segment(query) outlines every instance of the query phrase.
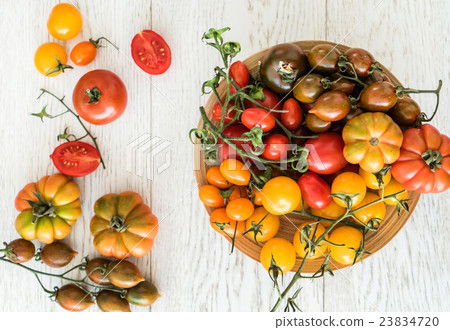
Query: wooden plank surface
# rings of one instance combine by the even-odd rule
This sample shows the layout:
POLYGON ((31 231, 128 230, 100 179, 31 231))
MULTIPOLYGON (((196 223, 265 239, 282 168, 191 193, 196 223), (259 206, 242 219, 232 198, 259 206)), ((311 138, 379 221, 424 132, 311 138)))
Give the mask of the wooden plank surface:
MULTIPOLYGON (((414 87, 434 88, 440 78, 444 80, 441 109, 434 123, 441 131, 450 132, 447 94, 449 81, 448 26, 444 18, 448 16, 448 1, 405 1, 259 1, 182 1, 147 0, 121 1, 81 0, 72 2, 81 10, 84 22, 81 34, 71 41, 62 43, 69 51, 78 41, 104 36, 119 45, 119 53, 110 47, 101 49, 94 63, 51 79, 43 77, 33 67, 34 50, 42 43, 53 40, 48 34, 45 23, 52 8, 58 1, 2 0, 1 31, 15 31, 0 34, 0 69, 3 74, 0 91, 2 101, 0 182, 2 219, 2 241, 18 238, 14 228, 15 211, 13 205, 14 197, 23 185, 44 175, 56 172, 48 156, 57 144, 56 135, 69 125, 76 133, 81 133, 75 121, 67 117, 42 122, 27 115, 48 103, 51 113, 57 113, 61 106, 47 98, 36 101, 40 88, 46 88, 60 95, 66 95, 69 105, 74 85, 85 72, 98 68, 108 69, 117 73, 127 85, 129 96, 128 110, 118 121, 106 126, 91 126, 92 131, 98 138, 108 168, 76 180, 82 189, 83 215, 66 240, 82 255, 96 255, 89 231, 89 224, 95 200, 105 193, 133 190, 142 194, 162 223, 151 255, 135 261, 145 276, 156 284, 163 297, 150 308, 134 308, 139 311, 267 311, 276 298, 270 279, 260 265, 237 252, 230 256, 228 243, 211 230, 206 212, 198 199, 193 170, 193 148, 187 138, 188 130, 198 122, 198 108, 207 98, 200 93, 201 83, 211 77, 213 67, 219 63, 218 54, 201 43, 201 35, 210 27, 232 27, 226 38, 239 41, 244 49, 237 59, 243 59, 261 49, 284 41, 303 40, 328 40, 367 49, 406 85, 414 87), (149 77, 132 62, 129 45, 134 34, 143 29, 152 29, 163 35, 171 47, 173 60, 171 68, 165 75, 149 77)), ((448 193, 423 197, 407 225, 388 246, 361 264, 321 280, 304 282, 299 304, 305 311, 449 311, 448 245, 449 227, 446 223, 450 197, 448 193)), ((0 264, 0 310, 5 311, 62 311, 38 287, 31 275, 9 265, 0 264)), ((427 112, 432 110, 434 99, 430 96, 415 98, 427 112)), ((57 280, 44 279, 44 285, 51 287, 62 284, 57 280)), ((35 262, 38 269, 47 268, 35 262)))

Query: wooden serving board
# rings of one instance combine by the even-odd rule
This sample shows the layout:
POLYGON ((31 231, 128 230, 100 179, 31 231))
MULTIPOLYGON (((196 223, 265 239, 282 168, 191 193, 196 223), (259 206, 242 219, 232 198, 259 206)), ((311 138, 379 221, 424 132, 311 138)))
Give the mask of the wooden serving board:
MULTIPOLYGON (((401 229, 405 224, 414 210, 420 198, 420 193, 414 192, 409 192, 408 198, 409 212, 403 212, 398 216, 395 206, 386 205, 386 215, 377 232, 371 232, 366 235, 365 250, 372 254, 364 254, 363 258, 366 258, 383 248, 401 229)), ((292 242, 296 229, 302 222, 312 219, 292 214, 284 216, 280 216, 280 228, 276 237, 282 237, 292 242)), ((247 235, 236 238, 235 244, 236 248, 249 257, 259 262, 260 260, 260 253, 263 243, 257 245, 251 235, 247 235)), ((203 157, 195 157, 195 175, 199 187, 208 184, 206 174, 209 167, 204 161, 203 157)), ((254 54, 243 61, 247 66, 251 74, 255 74, 258 68, 258 64, 262 59, 268 49, 264 49, 254 54)), ((317 271, 324 261, 324 256, 313 260, 308 260, 303 269, 303 273, 313 273, 317 271)), ((303 51, 307 54, 315 45, 324 43, 333 45, 337 44, 326 41, 297 41, 292 43, 301 47, 303 51)), ((214 103, 217 101, 215 96, 211 95, 204 107, 208 118, 212 119, 212 111, 214 103)), ((390 71, 380 64, 385 73, 391 80, 394 85, 401 84, 399 81, 390 71)), ((344 265, 338 263, 332 259, 329 267, 333 270, 349 267, 344 265)), ((226 94, 226 86, 224 82, 219 85, 218 92, 221 98, 226 94)), ((296 264, 292 270, 293 272, 297 271, 302 260, 297 256, 296 264)), ((343 45, 337 45, 337 47, 342 53, 351 47, 343 45)), ((214 208, 206 207, 209 216, 213 212, 214 208)), ((203 128, 203 122, 200 118, 198 128, 203 128)), ((196 145, 196 152, 201 149, 196 145)))

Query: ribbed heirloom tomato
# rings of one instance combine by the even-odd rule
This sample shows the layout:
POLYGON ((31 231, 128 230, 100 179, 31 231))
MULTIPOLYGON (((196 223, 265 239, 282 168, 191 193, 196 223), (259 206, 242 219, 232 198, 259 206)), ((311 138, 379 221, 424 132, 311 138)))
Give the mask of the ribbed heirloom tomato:
POLYGON ((94 237, 94 245, 98 252, 104 256, 122 259, 130 256, 141 257, 145 256, 152 248, 154 239, 158 231, 158 220, 149 207, 143 203, 142 197, 136 193, 128 191, 118 194, 106 194, 96 201, 94 208, 95 214, 90 223, 90 229, 91 233, 94 237))
POLYGON ((352 164, 359 164, 361 168, 368 172, 373 173, 380 171, 385 164, 391 164, 397 160, 400 154, 400 146, 402 145, 403 137, 402 131, 399 127, 387 114, 379 112, 372 113, 364 113, 348 121, 344 127, 342 133, 342 137, 345 143, 344 152, 345 159, 352 164))
POLYGON ((81 215, 80 189, 77 184, 62 174, 54 174, 54 175, 42 177, 38 182, 27 184, 18 194, 15 200, 15 207, 20 213, 16 219, 15 226, 18 233, 26 240, 32 240, 37 239, 43 243, 48 244, 52 243, 56 239, 63 239, 70 233, 71 227, 81 215))
POLYGON ((406 189, 420 192, 421 193, 438 193, 447 190, 450 186, 450 138, 444 134, 440 134, 436 128, 428 124, 424 124, 421 128, 412 128, 405 131, 403 143, 401 147, 400 157, 392 166, 392 174, 397 181, 406 189))

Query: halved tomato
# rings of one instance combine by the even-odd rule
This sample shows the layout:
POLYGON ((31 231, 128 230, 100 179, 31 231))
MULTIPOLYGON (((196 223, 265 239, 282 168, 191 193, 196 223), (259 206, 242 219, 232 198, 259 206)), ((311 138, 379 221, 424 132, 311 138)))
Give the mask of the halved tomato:
POLYGON ((136 64, 144 71, 152 75, 158 75, 164 73, 171 66, 171 51, 165 40, 158 34, 151 30, 143 30, 134 36, 131 45, 132 57, 136 64))
POLYGON ((80 141, 71 141, 59 145, 50 156, 56 168, 62 173, 71 177, 81 177, 89 174, 96 170, 100 163, 100 153, 94 146, 80 141))

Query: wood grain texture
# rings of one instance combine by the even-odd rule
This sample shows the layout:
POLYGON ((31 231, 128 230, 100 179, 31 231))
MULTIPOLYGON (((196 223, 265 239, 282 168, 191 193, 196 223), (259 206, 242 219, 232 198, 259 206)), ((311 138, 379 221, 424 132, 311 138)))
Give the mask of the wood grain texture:
MULTIPOLYGON (((67 95, 68 104, 74 84, 86 72, 96 68, 113 70, 124 80, 129 92, 128 109, 118 121, 106 126, 91 126, 92 131, 97 137, 107 165, 106 171, 100 169, 85 178, 76 179, 82 190, 83 214, 66 240, 82 255, 97 256, 88 230, 95 200, 106 193, 133 190, 141 193, 162 223, 150 256, 135 260, 145 276, 155 282, 163 297, 150 308, 132 308, 136 311, 268 311, 277 296, 268 275, 258 263, 238 252, 230 256, 228 242, 210 229, 207 214, 198 198, 194 174, 192 146, 187 138, 189 129, 196 126, 199 116, 198 107, 206 102, 207 97, 200 94, 201 83, 213 76, 212 68, 220 62, 216 52, 201 43, 201 35, 210 27, 232 27, 226 38, 242 43, 241 60, 262 49, 281 42, 297 40, 329 40, 368 49, 406 85, 434 89, 439 78, 444 79, 440 113, 434 123, 442 132, 450 132, 448 108, 449 63, 448 44, 448 1, 382 1, 373 13, 367 14, 379 1, 269 1, 255 0, 237 1, 113 0, 72 1, 82 12, 84 21, 82 33, 73 40, 61 43, 69 50, 78 42, 93 37, 106 36, 120 47, 120 53, 109 47, 100 49, 98 58, 91 64, 51 79, 41 76, 32 65, 34 52, 41 43, 53 41, 44 23, 57 0, 4 0, 2 4, 1 31, 15 31, 0 34, 0 69, 4 77, 1 81, 0 96, 3 102, 1 114, 0 175, 2 240, 8 241, 18 237, 14 229, 14 197, 23 185, 44 175, 56 172, 48 156, 57 144, 56 135, 69 125, 75 133, 82 133, 74 119, 67 117, 42 122, 28 115, 46 104, 53 114, 62 108, 47 97, 36 102, 40 87, 44 87, 60 95, 67 95), (135 33, 148 27, 162 34, 173 50, 173 66, 162 76, 149 77, 131 61, 129 44, 135 33), (162 170, 166 157, 170 158, 170 168, 162 170), (157 145, 165 145, 160 152, 157 145), (150 137, 160 138, 149 142, 150 137)), ((446 224, 450 192, 438 195, 424 196, 404 229, 383 249, 363 263, 319 281, 305 281, 298 302, 304 311, 426 311, 449 310, 448 246, 449 228, 446 224)), ((2 311, 63 311, 39 289, 32 276, 10 265, 0 264, 0 305, 2 311)), ((426 112, 432 110, 434 99, 430 96, 414 97, 426 112)), ((48 288, 62 284, 57 280, 43 279, 48 288)), ((38 269, 47 268, 34 262, 38 269)))

